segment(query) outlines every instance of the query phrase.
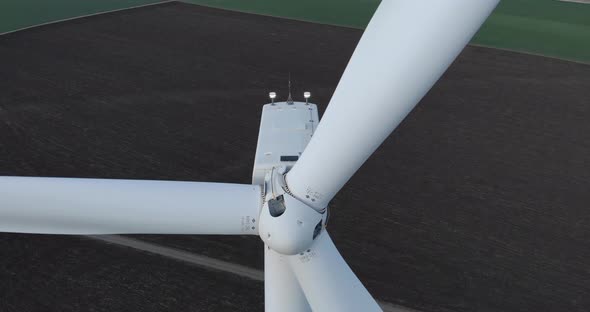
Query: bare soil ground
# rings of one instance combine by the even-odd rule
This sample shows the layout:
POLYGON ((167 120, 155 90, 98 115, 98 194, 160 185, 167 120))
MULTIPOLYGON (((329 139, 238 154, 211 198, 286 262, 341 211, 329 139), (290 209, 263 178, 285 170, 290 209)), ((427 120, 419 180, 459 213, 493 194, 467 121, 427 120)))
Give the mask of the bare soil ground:
MULTIPOLYGON (((484 48, 468 47, 421 103, 331 203, 330 232, 345 258, 378 299, 428 311, 586 311, 590 305, 590 215, 588 211, 590 176, 590 66, 484 48)), ((285 97, 288 71, 292 72, 296 96, 310 90, 322 113, 362 32, 356 30, 229 12, 175 2, 158 6, 108 14, 41 27, 0 37, 0 175, 15 175, 187 180, 250 183, 261 107, 271 89, 285 97)), ((76 237, 1 234, 0 239, 0 311, 165 311, 262 310, 262 284, 76 237)), ((261 269, 262 263, 261 242, 251 237, 141 236, 145 239, 261 269)))

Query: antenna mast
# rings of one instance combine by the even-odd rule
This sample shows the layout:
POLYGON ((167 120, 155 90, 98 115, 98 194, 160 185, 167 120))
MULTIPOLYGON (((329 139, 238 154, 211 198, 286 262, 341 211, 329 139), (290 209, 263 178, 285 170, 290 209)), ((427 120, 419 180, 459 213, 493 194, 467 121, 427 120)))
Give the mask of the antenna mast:
POLYGON ((290 73, 289 71, 288 80, 288 86, 289 92, 287 102, 290 106, 291 105, 294 103, 292 98, 291 91, 291 78, 290 73))

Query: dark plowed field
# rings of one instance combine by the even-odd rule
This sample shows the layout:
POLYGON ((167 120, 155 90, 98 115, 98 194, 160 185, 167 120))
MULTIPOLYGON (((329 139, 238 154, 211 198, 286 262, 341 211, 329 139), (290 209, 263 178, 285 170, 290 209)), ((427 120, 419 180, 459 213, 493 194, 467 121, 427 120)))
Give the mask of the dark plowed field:
MULTIPOLYGON (((590 305, 590 66, 470 46, 413 112, 332 202, 330 231, 340 251, 377 299, 429 311, 589 311, 590 305)), ((306 89, 323 111, 362 32, 355 30, 230 12, 177 3, 101 15, 0 36, 0 175, 162 179, 250 183, 261 108, 272 89, 285 98, 288 71, 292 76, 296 98, 306 89)), ((157 311, 262 310, 263 289, 260 283, 81 238, 2 234, 0 238, 0 311, 157 311)), ((254 237, 142 236, 145 239, 262 269, 262 244, 254 237)))

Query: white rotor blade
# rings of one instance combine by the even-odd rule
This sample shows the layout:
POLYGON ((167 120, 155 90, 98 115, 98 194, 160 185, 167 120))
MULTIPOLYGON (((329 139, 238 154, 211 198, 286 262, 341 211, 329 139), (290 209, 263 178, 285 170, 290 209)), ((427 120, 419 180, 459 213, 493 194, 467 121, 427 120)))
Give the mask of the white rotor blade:
POLYGON ((500 0, 383 0, 375 13, 356 48, 315 133, 299 160, 287 175, 287 181, 290 191, 297 197, 316 209, 323 209, 333 197, 383 141, 393 131, 440 77, 469 41, 500 0))
POLYGON ((65 178, 0 177, 0 232, 38 233, 45 234, 130 234, 134 233, 155 234, 257 234, 258 215, 261 204, 261 191, 259 186, 217 183, 131 180, 65 178))
POLYGON ((313 311, 382 311, 379 306, 346 263, 336 248, 325 229, 316 239, 310 249, 302 254, 289 256, 289 262, 313 311))
POLYGON ((265 246, 264 271, 265 307, 265 312, 311 312, 311 309, 301 288, 289 264, 288 256, 282 255, 265 246))

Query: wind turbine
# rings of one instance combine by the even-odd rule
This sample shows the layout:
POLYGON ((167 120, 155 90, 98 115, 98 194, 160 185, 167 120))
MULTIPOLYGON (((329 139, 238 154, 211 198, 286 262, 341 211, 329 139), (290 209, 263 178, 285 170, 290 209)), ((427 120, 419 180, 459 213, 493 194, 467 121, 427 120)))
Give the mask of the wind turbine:
POLYGON ((0 177, 0 231, 7 232, 53 234, 188 234, 259 235, 265 245, 265 307, 268 311, 379 311, 380 307, 352 271, 338 252, 326 230, 328 203, 349 179, 422 98, 450 65, 496 6, 499 0, 383 0, 371 20, 350 60, 320 124, 316 105, 305 102, 273 102, 264 106, 254 168, 252 185, 215 183, 131 180, 22 177, 0 177))

